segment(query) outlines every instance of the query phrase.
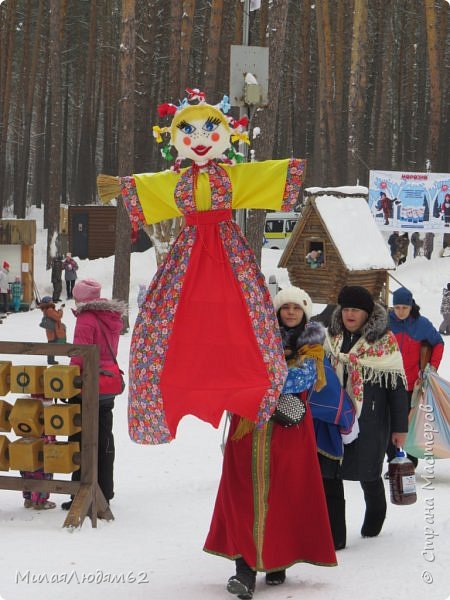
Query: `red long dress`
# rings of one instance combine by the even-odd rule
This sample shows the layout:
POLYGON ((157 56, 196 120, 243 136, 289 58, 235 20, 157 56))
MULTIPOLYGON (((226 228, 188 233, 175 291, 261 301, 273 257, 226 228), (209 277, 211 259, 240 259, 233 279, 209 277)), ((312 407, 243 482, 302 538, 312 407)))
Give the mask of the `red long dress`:
POLYGON ((243 557, 247 564, 255 571, 278 571, 298 562, 305 562, 325 566, 333 566, 337 564, 318 461, 312 420, 309 407, 301 425, 285 428, 271 421, 261 429, 256 429, 239 440, 231 440, 240 418, 233 416, 224 455, 223 469, 210 528, 204 547, 205 551, 232 559, 243 557))

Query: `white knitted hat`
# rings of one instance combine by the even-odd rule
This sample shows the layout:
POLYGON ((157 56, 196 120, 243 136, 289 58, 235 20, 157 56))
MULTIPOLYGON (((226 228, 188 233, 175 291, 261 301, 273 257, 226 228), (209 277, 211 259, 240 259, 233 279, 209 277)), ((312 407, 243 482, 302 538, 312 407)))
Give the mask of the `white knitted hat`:
POLYGON ((307 292, 300 288, 293 286, 280 290, 276 295, 273 301, 276 312, 281 308, 281 306, 287 303, 293 303, 299 305, 303 310, 307 321, 309 321, 312 315, 312 301, 307 292))

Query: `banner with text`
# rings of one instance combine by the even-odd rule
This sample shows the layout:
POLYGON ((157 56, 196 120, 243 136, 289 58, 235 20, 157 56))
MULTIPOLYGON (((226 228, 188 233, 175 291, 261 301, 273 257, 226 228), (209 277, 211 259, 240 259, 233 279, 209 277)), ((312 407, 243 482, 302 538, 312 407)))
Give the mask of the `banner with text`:
POLYGON ((370 171, 369 192, 369 206, 378 225, 381 230, 426 231, 450 233, 450 174, 434 173, 416 173, 396 171, 370 171))

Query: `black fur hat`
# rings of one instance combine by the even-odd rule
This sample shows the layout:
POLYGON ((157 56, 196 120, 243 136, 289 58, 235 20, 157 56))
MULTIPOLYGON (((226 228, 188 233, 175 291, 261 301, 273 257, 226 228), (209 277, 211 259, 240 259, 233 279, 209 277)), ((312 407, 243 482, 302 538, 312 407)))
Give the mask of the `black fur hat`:
POLYGON ((374 301, 371 295, 367 289, 361 286, 344 286, 341 290, 338 297, 338 304, 343 308, 352 308, 364 310, 370 315, 372 313, 374 306, 374 301))

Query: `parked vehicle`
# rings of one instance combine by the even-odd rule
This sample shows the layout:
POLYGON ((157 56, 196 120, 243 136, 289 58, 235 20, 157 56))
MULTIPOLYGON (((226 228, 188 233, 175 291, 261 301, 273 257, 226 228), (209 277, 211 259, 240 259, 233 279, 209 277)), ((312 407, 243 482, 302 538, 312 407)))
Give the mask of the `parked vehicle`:
POLYGON ((291 234, 298 220, 300 213, 292 212, 272 212, 266 214, 263 247, 277 249, 284 249, 291 234))

